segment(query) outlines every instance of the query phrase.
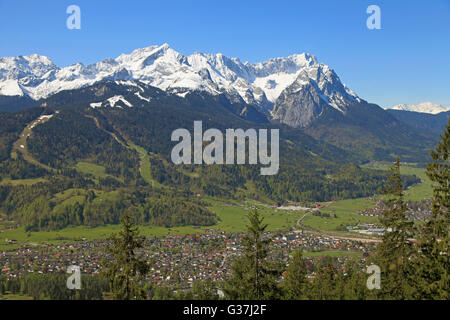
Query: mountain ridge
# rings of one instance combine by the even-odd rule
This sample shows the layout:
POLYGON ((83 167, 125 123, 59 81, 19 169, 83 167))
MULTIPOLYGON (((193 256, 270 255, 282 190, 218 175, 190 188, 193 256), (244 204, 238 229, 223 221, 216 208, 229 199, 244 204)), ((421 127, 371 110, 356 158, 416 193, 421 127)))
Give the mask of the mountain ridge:
POLYGON ((443 106, 439 104, 435 104, 431 102, 421 102, 423 103, 415 104, 400 104, 386 110, 393 110, 404 111, 415 112, 431 114, 435 115, 443 112, 447 112, 450 111, 450 106, 443 106))
POLYGON ((215 107, 225 108, 237 117, 255 123, 272 123, 289 126, 294 129, 304 130, 317 139, 358 154, 367 160, 391 159, 395 153, 413 160, 418 150, 422 150, 431 144, 435 136, 419 126, 410 126, 376 105, 366 102, 345 86, 332 68, 317 61, 316 57, 307 53, 292 55, 286 58, 276 58, 258 63, 241 62, 238 58, 229 58, 221 54, 204 54, 199 52, 186 56, 174 50, 168 44, 133 50, 130 54, 123 54, 115 59, 110 58, 87 66, 79 63, 63 68, 58 67, 46 57, 35 55, 0 59, 0 104, 3 110, 19 110, 34 104, 30 100, 39 98, 35 105, 46 106, 53 101, 60 103, 70 102, 71 106, 129 108, 134 102, 139 105, 151 104, 163 94, 170 95, 170 103, 176 103, 195 109, 195 103, 202 104, 210 100, 209 115, 216 113, 215 107), (78 90, 92 87, 99 92, 106 88, 102 83, 114 83, 113 93, 108 101, 92 98, 87 102, 78 90), (133 98, 136 102, 128 101, 127 93, 133 88, 133 98), (187 104, 175 98, 188 100, 187 104), (12 97, 19 90, 21 95, 12 97))
POLYGON ((432 133, 437 137, 444 131, 449 119, 450 115, 450 111, 437 113, 437 114, 424 113, 411 111, 397 110, 390 109, 385 110, 394 116, 394 117, 416 129, 425 130, 432 133))
POLYGON ((341 111, 343 97, 356 101, 360 101, 359 97, 341 83, 336 73, 328 66, 317 61, 316 57, 308 53, 296 54, 283 58, 275 58, 259 63, 242 62, 237 58, 229 58, 220 53, 212 54, 196 53, 186 56, 174 50, 166 43, 161 46, 152 46, 135 50, 129 54, 123 54, 115 59, 110 58, 86 66, 80 62, 64 68, 57 67, 48 57, 36 55, 0 58, 0 95, 13 96, 28 96, 36 100, 48 97, 63 90, 77 89, 107 80, 129 81, 137 80, 182 97, 188 92, 199 90, 215 95, 224 93, 242 99, 245 103, 256 106, 267 113, 272 110, 277 100, 285 89, 294 84, 303 81, 311 82, 320 91, 319 96, 333 107, 341 111), (337 84, 335 88, 328 88, 330 83, 337 84))

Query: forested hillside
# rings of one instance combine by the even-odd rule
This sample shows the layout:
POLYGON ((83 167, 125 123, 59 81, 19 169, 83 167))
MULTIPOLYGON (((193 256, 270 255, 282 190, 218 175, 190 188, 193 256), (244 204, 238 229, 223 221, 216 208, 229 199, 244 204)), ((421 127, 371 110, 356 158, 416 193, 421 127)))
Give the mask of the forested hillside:
MULTIPOLYGON (((299 130, 280 125, 267 123, 263 114, 247 105, 247 112, 224 96, 212 96, 202 93, 190 93, 183 99, 151 87, 121 86, 113 82, 106 82, 87 88, 61 92, 42 102, 47 107, 30 109, 14 113, 1 113, 2 122, 7 124, 0 129, 0 137, 3 141, 0 160, 0 211, 29 230, 53 230, 75 225, 96 226, 106 224, 116 224, 124 210, 131 210, 140 222, 168 227, 186 225, 211 225, 217 222, 216 217, 201 200, 202 196, 242 199, 257 199, 268 203, 305 202, 323 201, 370 196, 378 192, 386 180, 385 173, 359 167, 358 163, 364 159, 360 152, 354 153, 315 139, 299 130), (193 122, 202 120, 204 128, 216 128, 223 131, 228 128, 280 128, 280 172, 274 176, 260 176, 260 165, 189 165, 175 166, 170 159, 171 150, 175 144, 170 138, 172 131, 179 128, 192 130, 193 122), (111 107, 109 99, 118 95, 126 99, 111 107), (23 144, 17 143, 19 138, 23 139, 23 144)), ((417 182, 417 177, 405 177, 407 186, 417 182)))

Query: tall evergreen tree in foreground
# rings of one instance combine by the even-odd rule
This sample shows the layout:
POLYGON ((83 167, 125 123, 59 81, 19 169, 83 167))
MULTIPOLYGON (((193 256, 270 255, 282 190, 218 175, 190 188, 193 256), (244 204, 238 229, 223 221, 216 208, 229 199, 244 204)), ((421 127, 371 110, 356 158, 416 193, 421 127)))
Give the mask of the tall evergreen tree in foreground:
POLYGON ((308 288, 307 270, 306 263, 301 250, 298 250, 293 253, 293 256, 290 262, 286 272, 286 276, 282 284, 283 291, 283 298, 290 300, 295 300, 306 299, 306 296, 308 288))
POLYGON ((421 230, 419 241, 419 257, 417 265, 418 272, 417 277, 419 291, 418 298, 423 299, 443 299, 448 300, 450 297, 450 279, 449 275, 450 263, 449 258, 450 208, 450 167, 449 158, 450 136, 450 117, 449 121, 438 145, 435 151, 431 151, 431 155, 433 162, 428 164, 427 171, 427 175, 434 184, 432 210, 431 218, 429 219, 421 230))
POLYGON ((315 269, 314 275, 314 279, 312 284, 311 289, 308 293, 310 299, 317 300, 335 300, 340 299, 340 285, 338 275, 338 271, 332 257, 325 256, 320 258, 320 262, 316 264, 315 269))
POLYGON ((126 212, 121 219, 122 229, 119 233, 111 236, 112 245, 106 249, 112 256, 113 262, 104 262, 104 274, 110 282, 110 287, 113 294, 113 299, 118 300, 137 300, 146 298, 145 291, 141 283, 144 276, 148 273, 149 267, 148 263, 144 260, 136 256, 135 250, 143 247, 145 237, 139 235, 138 228, 132 220, 131 212, 126 212))
POLYGON ((219 300, 220 296, 218 292, 218 286, 215 280, 209 278, 205 280, 193 283, 191 290, 185 292, 181 290, 177 292, 176 299, 181 300, 219 300))
POLYGON ((381 269, 381 289, 379 293, 383 299, 405 299, 412 298, 412 294, 414 286, 411 284, 413 275, 412 264, 410 259, 413 255, 414 249, 408 239, 413 235, 413 222, 406 217, 407 206, 404 201, 403 188, 400 172, 400 162, 398 157, 395 163, 389 172, 388 184, 384 191, 386 198, 384 202, 386 207, 380 220, 383 225, 388 231, 383 235, 383 239, 377 249, 375 257, 375 262, 381 269))
POLYGON ((228 299, 234 299, 245 300, 249 299, 264 300, 271 300, 280 298, 280 291, 277 285, 277 280, 281 274, 279 266, 274 263, 267 262, 269 246, 272 240, 264 237, 264 233, 267 226, 256 209, 248 215, 249 223, 247 227, 247 234, 243 237, 244 255, 233 262, 232 269, 232 278, 226 281, 224 288, 225 297, 228 299))
POLYGON ((344 287, 340 290, 341 299, 348 300, 359 300, 372 299, 368 290, 366 286, 367 274, 361 271, 355 261, 349 260, 344 267, 345 271, 339 272, 339 284, 344 287))

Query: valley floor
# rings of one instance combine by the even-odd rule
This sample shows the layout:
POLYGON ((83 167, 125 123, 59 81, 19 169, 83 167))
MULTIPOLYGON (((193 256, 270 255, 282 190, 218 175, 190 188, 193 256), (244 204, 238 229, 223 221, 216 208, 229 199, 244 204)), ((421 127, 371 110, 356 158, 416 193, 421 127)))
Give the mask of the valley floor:
MULTIPOLYGON (((207 279, 224 280, 231 275, 231 262, 242 253, 241 237, 246 230, 247 213, 257 207, 269 226, 268 230, 274 238, 270 258, 275 261, 286 261, 291 253, 301 247, 309 264, 313 265, 325 256, 333 257, 338 265, 342 267, 349 261, 357 260, 364 265, 366 258, 372 255, 381 238, 377 235, 357 232, 379 226, 378 217, 382 210, 380 204, 381 196, 367 198, 353 199, 314 204, 309 208, 302 206, 280 207, 256 201, 241 201, 213 198, 202 199, 210 204, 210 209, 219 216, 220 223, 209 227, 197 227, 191 226, 168 228, 145 225, 139 226, 140 231, 147 239, 143 253, 148 259, 155 262, 148 279, 160 286, 189 288, 193 282, 207 279)), ((0 225, 0 269, 7 277, 18 277, 31 273, 65 273, 66 267, 74 263, 82 267, 82 273, 91 274, 99 274, 102 259, 108 259, 104 249, 108 244, 107 240, 111 234, 120 230, 120 225, 110 225, 92 228, 86 227, 73 227, 51 232, 25 232, 24 227, 7 229, 9 222, 2 219, 0 225)), ((404 170, 416 174, 421 178, 423 182, 406 190, 408 199, 416 199, 419 194, 427 194, 431 185, 424 174, 424 169, 408 167, 404 170)), ((30 297, 10 294, 0 295, 0 300, 9 300, 29 299, 30 297)), ((65 196, 70 198, 73 194, 68 192, 65 196)), ((378 169, 387 169, 380 165, 378 169)))
MULTIPOLYGON (((254 201, 241 202, 234 200, 228 200, 213 198, 203 199, 211 204, 210 208, 219 218, 219 223, 211 227, 199 227, 189 226, 170 228, 146 225, 140 226, 141 233, 147 237, 163 237, 173 235, 202 234, 208 229, 236 233, 245 232, 246 216, 249 210, 256 207, 260 211, 269 227, 268 231, 280 231, 294 229, 302 229, 307 232, 312 232, 342 237, 364 239, 373 237, 350 232, 344 227, 351 226, 356 226, 360 224, 377 224, 380 211, 375 209, 382 196, 366 198, 351 199, 322 203, 317 203, 315 207, 310 210, 280 210, 276 206, 254 201), (360 214, 369 209, 373 209, 370 214, 360 214)), ((105 240, 113 233, 119 231, 120 225, 110 225, 91 228, 86 226, 70 227, 57 231, 43 232, 45 231, 27 233, 23 227, 12 229, 4 229, 5 221, 0 221, 0 246, 0 250, 11 250, 23 244, 54 243, 88 240, 105 240)), ((406 200, 412 200, 416 201, 431 198, 431 183, 425 175, 425 169, 411 166, 402 166, 402 173, 409 174, 416 174, 423 182, 412 187, 406 191, 406 200)), ((377 165, 376 169, 387 170, 388 166, 377 165)), ((24 182, 29 183, 37 182, 31 179, 24 182)), ((4 181, 4 183, 14 183, 14 181, 4 181)))

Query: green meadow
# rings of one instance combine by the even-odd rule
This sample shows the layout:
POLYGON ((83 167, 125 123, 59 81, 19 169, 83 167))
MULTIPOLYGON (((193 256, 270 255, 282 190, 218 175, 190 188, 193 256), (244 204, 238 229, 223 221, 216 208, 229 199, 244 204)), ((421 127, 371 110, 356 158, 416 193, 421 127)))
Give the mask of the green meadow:
POLYGON ((305 227, 309 227, 313 229, 325 231, 336 231, 340 227, 350 225, 356 225, 359 223, 376 223, 379 219, 376 217, 368 217, 357 214, 358 211, 369 208, 374 206, 375 202, 366 198, 361 198, 357 199, 350 199, 323 204, 327 206, 320 210, 321 214, 329 214, 329 217, 312 215, 312 213, 308 214, 302 221, 302 223, 305 227))
POLYGON ((16 301, 29 300, 33 300, 33 298, 29 296, 23 295, 13 294, 6 292, 6 294, 2 295, 0 293, 0 300, 11 300, 16 301))
POLYGON ((83 161, 77 162, 76 169, 82 173, 83 173, 97 177, 104 178, 108 177, 109 175, 105 173, 105 168, 102 166, 87 162, 83 161))
POLYGON ((81 161, 76 164, 75 169, 81 173, 85 174, 92 177, 94 181, 98 182, 99 177, 100 178, 104 179, 108 177, 118 180, 122 182, 123 182, 123 179, 121 178, 116 177, 106 173, 106 169, 103 166, 92 163, 85 161, 81 161))
MULTIPOLYGON (((189 226, 170 228, 144 225, 139 227, 142 234, 148 237, 162 237, 166 235, 203 233, 208 228, 230 232, 245 232, 247 223, 247 215, 252 208, 256 207, 265 219, 269 231, 285 230, 293 227, 297 227, 300 220, 303 227, 326 232, 341 232, 345 226, 361 223, 376 223, 379 218, 357 215, 358 211, 374 206, 375 201, 367 198, 350 199, 333 202, 323 203, 325 207, 320 210, 322 216, 313 215, 313 212, 278 210, 257 201, 249 201, 241 202, 234 200, 229 200, 213 198, 204 198, 205 202, 209 203, 209 209, 218 215, 218 223, 210 227, 197 227, 189 226), (323 216, 325 212, 329 217, 323 216)), ((82 226, 66 228, 58 231, 25 233, 24 227, 0 233, 0 250, 17 248, 18 244, 46 242, 52 243, 80 241, 84 238, 90 240, 108 238, 112 233, 120 230, 120 225, 106 225, 108 226, 90 227, 82 226), (4 239, 15 240, 16 244, 8 244, 4 239)), ((425 199, 432 196, 432 188, 431 181, 426 177, 425 169, 412 166, 402 166, 400 171, 404 174, 414 174, 422 180, 420 184, 410 187, 406 192, 406 199, 415 200, 425 199)), ((86 196, 87 191, 82 189, 69 189, 54 196, 53 200, 56 207, 80 201, 86 196)), ((76 165, 78 170, 100 177, 105 175, 104 168, 87 162, 80 162, 76 165)), ((93 190, 96 194, 95 201, 101 201, 117 197, 119 191, 104 192, 93 190)), ((380 170, 387 170, 390 166, 384 165, 379 165, 373 168, 380 170)), ((31 181, 20 180, 20 184, 37 183, 36 178, 31 181)), ((148 165, 149 170, 145 171, 146 179, 151 179, 150 169, 148 165)), ((142 156, 142 161, 148 162, 148 155, 142 156)), ((10 181, 4 181, 1 183, 13 183, 10 181)))
POLYGON ((10 180, 12 179, 6 178, 0 182, 0 185, 6 186, 7 185, 17 186, 20 185, 26 185, 28 186, 36 184, 41 182, 45 182, 48 181, 44 178, 24 179, 10 180))
POLYGON ((143 148, 134 144, 130 141, 127 141, 127 144, 138 153, 140 160, 140 173, 142 177, 145 181, 153 186, 153 187, 164 188, 164 186, 159 183, 155 180, 153 178, 151 172, 150 154, 143 148))
MULTIPOLYGON (((251 206, 255 205, 254 201, 244 205, 233 201, 206 199, 211 205, 209 209, 215 212, 220 220, 218 224, 210 227, 200 227, 188 226, 169 228, 155 226, 143 225, 139 226, 141 234, 147 237, 162 237, 168 235, 174 235, 197 234, 204 233, 207 228, 227 231, 232 232, 242 232, 246 230, 247 218, 251 206)), ((104 226, 94 227, 81 226, 64 228, 63 230, 45 232, 43 231, 26 233, 24 227, 0 233, 0 249, 11 249, 16 248, 18 244, 25 243, 37 243, 41 242, 54 243, 88 240, 99 240, 109 238, 111 234, 120 230, 121 225, 108 225, 104 226), (17 244, 9 244, 4 241, 5 239, 14 240, 17 244)), ((290 212, 279 210, 275 210, 262 204, 256 205, 264 217, 267 224, 269 224, 268 230, 274 231, 293 227, 301 216, 303 216, 303 212, 290 212)), ((63 193, 58 195, 64 204, 68 201, 75 201, 82 189, 72 189, 63 193)), ((98 201, 114 196, 115 191, 107 193, 101 194, 93 201, 98 201)))
MULTIPOLYGON (((359 215, 357 212, 374 206, 376 201, 366 198, 361 198, 357 199, 349 199, 323 204, 327 207, 321 209, 321 213, 328 213, 331 217, 315 216, 309 213, 302 221, 303 225, 317 230, 326 231, 337 231, 337 228, 349 225, 356 225, 359 223, 374 223, 378 222, 378 218, 359 215)), ((401 165, 400 170, 403 175, 416 175, 421 181, 421 182, 408 188, 405 192, 405 200, 418 201, 431 198, 433 190, 432 183, 426 175, 426 169, 417 167, 413 164, 409 165, 401 165)), ((390 164, 373 166, 364 166, 373 169, 386 171, 390 168, 390 164)), ((384 196, 378 196, 379 199, 384 196)))
POLYGON ((254 206, 256 207, 263 217, 265 222, 268 226, 267 230, 270 231, 284 230, 295 226, 299 218, 303 216, 304 212, 302 211, 293 211, 277 210, 258 202, 253 201, 249 201, 243 204, 235 201, 221 201, 210 199, 207 201, 211 203, 210 209, 217 214, 220 220, 219 223, 212 227, 212 229, 217 229, 229 232, 241 232, 246 231, 246 226, 248 222, 247 216, 254 206))
MULTIPOLYGON (((26 233, 24 227, 0 233, 0 250, 11 250, 16 249, 18 245, 26 243, 31 244, 37 244, 44 242, 54 244, 66 242, 74 242, 86 240, 101 240, 109 238, 112 233, 116 233, 120 231, 121 227, 120 225, 105 225, 107 226, 91 227, 81 226, 64 228, 64 229, 57 231, 51 231, 47 232, 43 231, 26 233), (6 239, 15 241, 16 243, 9 244, 5 241, 6 239)), ((140 233, 147 237, 162 237, 168 235, 174 235, 195 234, 204 233, 204 230, 190 226, 171 228, 167 228, 155 226, 145 226, 139 226, 140 233)))
MULTIPOLYGON (((422 182, 411 187, 405 191, 405 200, 418 201, 431 198, 433 195, 433 185, 431 181, 426 174, 426 169, 424 168, 417 167, 413 165, 404 165, 400 164, 400 170, 401 174, 408 175, 416 175, 422 182)), ((392 166, 388 164, 384 165, 379 165, 367 167, 378 170, 387 171, 392 166)))

